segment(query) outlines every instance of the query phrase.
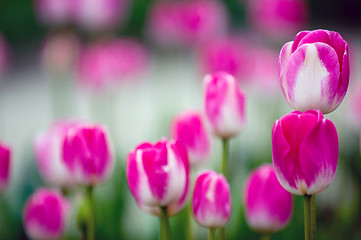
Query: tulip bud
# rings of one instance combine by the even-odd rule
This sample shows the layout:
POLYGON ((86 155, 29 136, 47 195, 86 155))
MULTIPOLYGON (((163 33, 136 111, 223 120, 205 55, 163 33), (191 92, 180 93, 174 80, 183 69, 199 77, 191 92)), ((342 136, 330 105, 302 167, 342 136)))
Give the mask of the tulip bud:
POLYGON ((189 181, 189 164, 186 150, 180 142, 173 140, 162 139, 154 144, 145 142, 137 146, 136 149, 130 152, 127 157, 126 170, 126 174, 129 188, 140 209, 151 214, 156 215, 160 215, 160 207, 167 207, 168 216, 174 215, 182 209, 186 201, 188 195, 189 181))
POLYGON ((238 86, 233 76, 224 72, 218 72, 211 75, 206 75, 204 78, 204 84, 205 88, 204 101, 205 114, 209 121, 213 131, 218 137, 225 138, 229 138, 234 136, 240 132, 244 128, 246 120, 246 112, 245 107, 246 97, 242 90, 238 86))
POLYGON ((0 192, 2 192, 7 185, 9 180, 10 163, 11 159, 11 152, 10 147, 0 142, 0 192))
POLYGON ((105 180, 110 175, 113 164, 113 156, 111 143, 106 130, 101 125, 79 125, 69 130, 64 139, 62 151, 64 161, 66 166, 72 177, 72 180, 80 184, 87 185, 95 185, 105 180))
POLYGON ((44 188, 36 189, 36 192, 32 194, 26 202, 23 212, 23 223, 27 234, 29 238, 34 239, 59 239, 63 234, 65 230, 66 226, 67 219, 70 209, 70 205, 66 198, 62 196, 57 192, 53 190, 44 188))
POLYGON ((81 123, 73 120, 64 119, 56 122, 46 131, 37 134, 34 140, 34 149, 36 160, 37 166, 40 174, 47 183, 54 186, 65 187, 72 185, 72 181, 69 173, 65 163, 62 158, 62 145, 65 137, 67 133, 71 128, 76 126, 81 123))
POLYGON ((309 109, 319 109, 325 114, 333 111, 339 106, 345 95, 348 87, 350 71, 349 64, 348 45, 342 38, 339 33, 325 30, 316 30, 314 31, 305 31, 298 33, 294 41, 289 42, 284 45, 280 53, 279 60, 279 68, 282 90, 289 105, 294 109, 298 111, 305 111, 309 109))
POLYGON ((181 142, 186 147, 191 165, 198 165, 202 163, 207 160, 210 154, 210 137, 204 124, 203 120, 201 116, 198 112, 193 111, 190 111, 179 114, 172 122, 170 132, 171 138, 175 139, 181 142))
POLYGON ((247 178, 244 189, 244 202, 246 215, 246 219, 250 227, 257 231, 271 233, 279 230, 285 227, 289 222, 292 216, 293 208, 293 196, 282 187, 279 183, 272 165, 268 164, 264 164, 252 172, 247 178))
POLYGON ((196 179, 194 189, 192 201, 192 209, 193 215, 198 224, 204 227, 211 228, 220 228, 226 225, 226 224, 230 218, 232 206, 231 201, 230 188, 228 183, 226 179, 222 174, 218 174, 214 171, 210 170, 206 170, 199 174, 196 179))
POLYGON ((310 110, 303 113, 295 111, 284 116, 275 122, 272 131, 273 159, 274 168, 278 179, 281 185, 288 191, 297 195, 312 195, 323 191, 330 185, 334 178, 337 166, 339 149, 337 132, 333 123, 329 120, 324 118, 321 111, 310 110))

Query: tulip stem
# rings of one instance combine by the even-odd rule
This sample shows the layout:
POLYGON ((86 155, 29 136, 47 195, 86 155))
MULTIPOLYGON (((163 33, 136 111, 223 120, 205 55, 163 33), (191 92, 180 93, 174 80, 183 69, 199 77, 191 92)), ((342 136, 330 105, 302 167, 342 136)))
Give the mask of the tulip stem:
POLYGON ((305 194, 307 195, 304 195, 304 214, 305 234, 305 240, 316 240, 316 203, 315 194, 309 195, 305 194))
POLYGON ((169 220, 167 212, 167 207, 160 207, 161 212, 160 213, 160 240, 170 240, 171 238, 170 231, 170 227, 169 220))
POLYGON ((95 220, 94 207, 93 186, 90 186, 86 187, 86 192, 89 203, 89 215, 87 229, 87 235, 86 239, 89 240, 94 240, 95 238, 95 220))
POLYGON ((191 214, 192 216, 191 210, 192 212, 192 208, 190 203, 188 203, 186 209, 185 208, 186 212, 186 234, 187 240, 191 240, 195 239, 193 238, 192 223, 192 218, 191 214))
POLYGON ((265 233, 261 235, 261 240, 270 240, 271 239, 270 234, 265 233))
POLYGON ((226 239, 225 236, 225 227, 223 227, 219 229, 218 234, 218 240, 225 240, 226 239))
POLYGON ((226 178, 228 180, 227 176, 228 162, 228 156, 229 140, 227 138, 223 138, 222 141, 222 147, 223 151, 222 158, 222 173, 226 178))
POLYGON ((208 240, 215 240, 215 228, 211 228, 210 227, 209 232, 208 240))

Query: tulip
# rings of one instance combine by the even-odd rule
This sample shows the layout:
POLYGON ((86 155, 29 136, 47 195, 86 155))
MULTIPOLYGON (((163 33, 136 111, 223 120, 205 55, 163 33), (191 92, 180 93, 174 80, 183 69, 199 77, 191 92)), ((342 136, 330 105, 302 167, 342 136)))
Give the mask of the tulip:
POLYGON ((175 139, 183 143, 187 150, 188 154, 189 160, 192 166, 196 166, 201 164, 205 162, 209 158, 211 148, 210 143, 211 140, 204 123, 202 117, 199 112, 193 111, 187 111, 182 113, 181 113, 174 118, 171 124, 170 134, 171 138, 175 139))
POLYGON ((126 170, 126 175, 129 188, 140 209, 151 214, 160 216, 160 229, 161 239, 170 239, 170 229, 168 217, 177 213, 183 208, 187 200, 189 184, 189 162, 186 150, 181 142, 174 140, 162 139, 154 144, 147 142, 142 143, 127 155, 126 170))
POLYGON ((242 90, 238 86, 236 81, 233 76, 224 72, 218 72, 211 75, 206 75, 204 78, 204 84, 205 88, 204 101, 205 114, 211 126, 213 131, 218 137, 227 139, 232 137, 239 133, 244 128, 246 120, 246 114, 245 107, 246 97, 242 90))
POLYGON ((10 170, 11 160, 11 151, 10 147, 0 142, 0 192, 3 192, 4 188, 8 185, 10 174, 9 175, 10 170))
POLYGON ((152 38, 161 46, 175 47, 182 46, 192 46, 204 42, 225 31, 227 20, 227 14, 224 6, 220 1, 206 0, 196 0, 194 1, 181 1, 177 2, 161 1, 155 2, 155 4, 150 11, 148 23, 149 32, 152 38))
POLYGON ((269 234, 284 228, 289 223, 292 216, 293 206, 293 196, 283 188, 278 181, 273 166, 269 164, 264 164, 252 172, 247 178, 244 189, 244 202, 246 217, 246 219, 250 227, 261 233, 269 234))
POLYGON ((277 177, 283 187, 288 191, 297 195, 314 194, 324 191, 331 183, 335 175, 338 159, 338 138, 336 129, 333 123, 329 120, 324 118, 321 111, 309 110, 303 113, 295 111, 284 116, 275 122, 272 132, 273 161, 277 177))
POLYGON ((1 79, 5 72, 8 67, 10 60, 11 57, 10 48, 7 42, 4 37, 0 34, 0 79, 1 79))
POLYGON ((253 27, 262 33, 276 40, 280 40, 288 37, 295 34, 307 24, 309 10, 305 0, 258 0, 256 1, 250 0, 247 1, 248 7, 248 19, 253 27))
POLYGON ((113 164, 113 157, 112 146, 107 131, 103 126, 95 124, 94 125, 86 124, 82 124, 70 129, 65 135, 62 148, 62 157, 69 172, 75 182, 88 186, 93 186, 103 181, 108 178, 111 172, 113 164))
MULTIPOLYGON (((215 172, 211 170, 206 170, 199 174, 196 179, 194 189, 192 200, 192 209, 193 215, 198 224, 211 230, 218 228, 224 227, 229 220, 231 215, 231 207, 232 209, 230 190, 229 184, 224 176, 215 172)), ((210 235, 215 234, 210 231, 210 235)))
POLYGON ((337 32, 322 30, 317 30, 313 31, 303 31, 298 33, 294 41, 289 42, 284 45, 280 53, 279 60, 279 67, 282 90, 289 105, 294 109, 298 111, 305 111, 309 109, 319 109, 325 114, 333 111, 339 106, 345 95, 348 87, 350 74, 349 63, 348 45, 337 32))
POLYGON ((75 10, 77 4, 76 1, 72 0, 34 0, 34 4, 35 12, 37 16, 43 23, 47 24, 51 24, 58 25, 67 23, 72 21, 73 19, 74 10, 75 10))
POLYGON ((56 122, 46 131, 41 132, 37 134, 34 140, 34 149, 36 160, 37 166, 40 174, 47 183, 51 185, 65 188, 73 185, 73 182, 64 161, 62 157, 62 145, 65 137, 68 131, 73 127, 79 125, 79 122, 74 120, 65 119, 56 122))
POLYGON ((70 205, 66 198, 62 196, 54 190, 44 188, 36 189, 36 192, 32 194, 26 202, 23 212, 23 223, 27 234, 29 238, 34 239, 59 239, 64 233, 66 226, 67 218, 69 214, 70 210, 70 205))

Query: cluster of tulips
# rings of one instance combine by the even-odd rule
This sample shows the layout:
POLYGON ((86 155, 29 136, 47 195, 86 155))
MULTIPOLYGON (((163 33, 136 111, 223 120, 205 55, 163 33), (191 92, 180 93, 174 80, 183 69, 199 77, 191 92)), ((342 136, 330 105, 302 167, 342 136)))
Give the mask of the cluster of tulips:
MULTIPOLYGON (((256 169, 248 176, 243 189, 243 200, 247 222, 256 231, 260 232, 266 239, 270 234, 283 228, 291 221, 293 210, 293 199, 292 194, 304 196, 305 216, 305 239, 316 239, 315 195, 326 189, 332 182, 336 171, 338 159, 338 136, 334 124, 322 115, 335 110, 344 98, 348 87, 349 77, 349 60, 347 44, 338 33, 325 30, 301 31, 293 41, 285 44, 281 51, 279 59, 280 81, 282 90, 288 103, 295 111, 285 115, 275 122, 272 130, 273 164, 265 164, 256 169)), ((171 239, 169 217, 179 213, 189 202, 191 214, 198 224, 209 229, 209 239, 215 239, 215 230, 219 232, 220 239, 226 239, 225 227, 231 216, 232 209, 231 188, 228 182, 229 141, 243 130, 246 124, 246 97, 233 76, 225 72, 218 72, 204 76, 204 84, 203 111, 184 111, 174 118, 171 124, 169 139, 163 138, 154 143, 144 141, 129 152, 126 162, 126 176, 129 188, 139 208, 145 212, 160 217, 160 239, 171 239), (223 148, 221 169, 198 171, 210 156, 211 138, 207 128, 210 127, 214 135, 222 141, 223 148), (198 175, 192 180, 192 171, 198 175)), ((76 120, 61 120, 54 123, 51 128, 37 135, 33 141, 38 169, 41 175, 49 185, 57 187, 62 191, 43 187, 36 190, 28 199, 23 209, 23 223, 28 236, 33 239, 56 239, 61 237, 65 230, 68 218, 73 205, 67 196, 69 189, 80 189, 84 196, 83 206, 79 208, 78 220, 83 236, 87 239, 95 239, 95 222, 93 191, 96 186, 106 180, 112 172, 114 161, 113 145, 106 128, 102 125, 76 120)), ((11 162, 11 149, 4 144, 0 144, 0 189, 3 190, 8 181, 11 162)))

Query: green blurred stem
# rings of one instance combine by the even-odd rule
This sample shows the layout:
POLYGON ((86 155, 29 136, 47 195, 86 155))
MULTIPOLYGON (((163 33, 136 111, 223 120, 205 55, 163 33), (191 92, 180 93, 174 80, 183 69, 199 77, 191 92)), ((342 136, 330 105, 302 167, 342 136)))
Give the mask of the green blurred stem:
POLYGON ((94 240, 95 238, 95 214, 93 190, 93 186, 90 186, 86 187, 86 193, 89 203, 89 216, 86 230, 87 228, 87 235, 86 239, 89 240, 94 240))
POLYGON ((210 228, 209 231, 209 233, 208 240, 215 240, 215 229, 214 228, 210 228))
POLYGON ((222 150, 223 148, 222 155, 222 173, 226 178, 228 181, 228 175, 227 177, 228 170, 227 172, 228 166, 228 156, 229 140, 227 138, 223 138, 222 141, 222 150))
POLYGON ((193 239, 192 223, 191 204, 189 203, 187 204, 186 213, 186 234, 187 240, 193 240, 194 238, 193 239))
POLYGON ((170 232, 170 228, 169 219, 167 213, 167 207, 161 207, 160 210, 161 210, 160 215, 160 240, 170 240, 171 238, 170 232))
POLYGON ((304 214, 305 234, 305 240, 316 240, 316 203, 315 194, 311 195, 304 195, 304 214))
POLYGON ((218 238, 216 239, 221 240, 225 240, 226 239, 225 234, 225 227, 223 227, 219 229, 218 234, 218 238))
POLYGON ((261 235, 261 240, 270 240, 271 239, 270 234, 264 233, 262 234, 261 235))

